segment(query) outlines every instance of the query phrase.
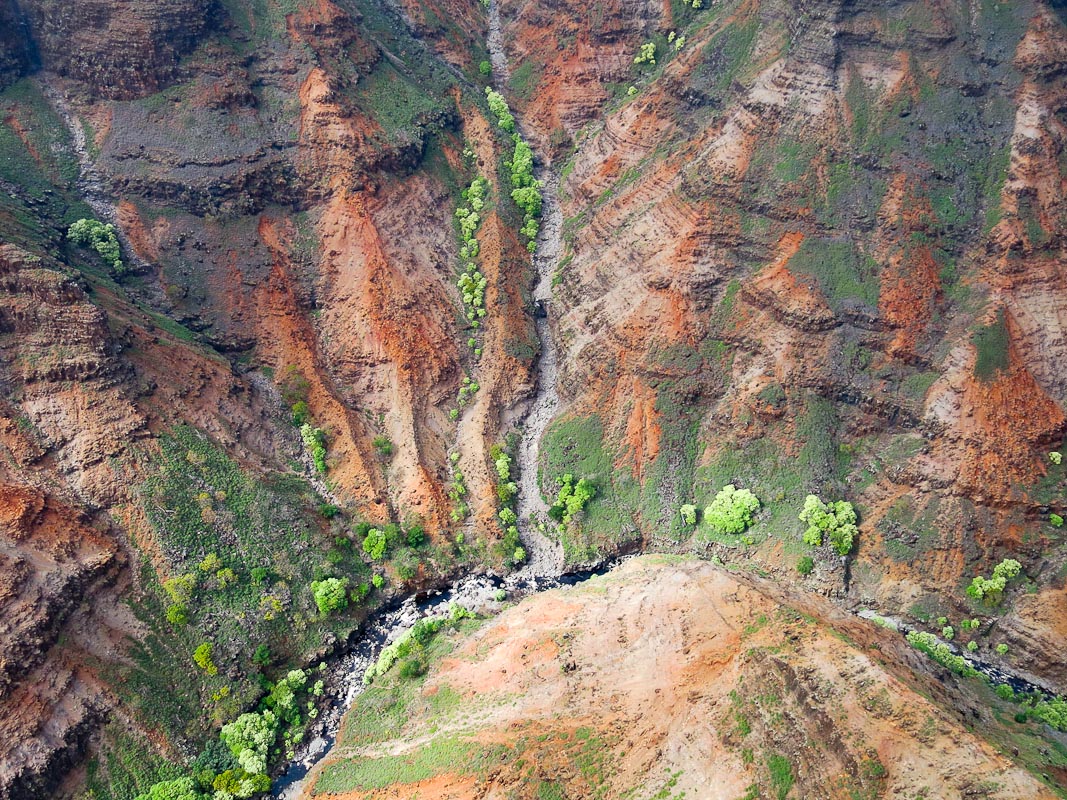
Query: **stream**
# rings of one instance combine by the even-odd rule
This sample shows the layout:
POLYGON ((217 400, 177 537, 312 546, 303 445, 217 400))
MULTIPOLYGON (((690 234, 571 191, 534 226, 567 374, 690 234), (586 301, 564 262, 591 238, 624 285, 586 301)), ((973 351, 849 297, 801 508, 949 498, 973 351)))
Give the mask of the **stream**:
MULTIPOLYGON (((538 158, 534 174, 542 183, 542 217, 533 262, 537 277, 532 296, 535 306, 535 323, 540 349, 536 367, 536 390, 523 421, 517 460, 519 468, 518 523, 527 562, 520 570, 505 578, 477 575, 458 580, 450 587, 426 596, 410 596, 373 614, 360 632, 358 640, 333 668, 341 680, 331 691, 332 702, 315 727, 318 733, 301 747, 297 756, 274 782, 271 795, 278 800, 296 800, 301 797, 309 772, 329 751, 335 742, 344 715, 364 689, 363 676, 385 647, 411 628, 419 619, 446 616, 454 603, 476 612, 492 613, 501 607, 495 596, 502 589, 511 601, 560 585, 573 585, 614 568, 619 561, 613 561, 596 568, 563 574, 563 547, 542 534, 537 523, 548 512, 538 482, 538 457, 541 438, 560 406, 557 390, 557 350, 551 329, 550 310, 552 284, 562 252, 562 212, 558 200, 559 176, 538 158)), ((508 65, 502 42, 499 0, 490 0, 488 46, 493 72, 493 81, 498 90, 506 88, 508 65)))
MULTIPOLYGON (((947 646, 953 653, 962 657, 974 669, 989 680, 991 685, 1008 684, 1016 694, 1035 694, 1045 699, 1050 699, 1057 696, 1048 689, 981 659, 965 649, 935 636, 938 642, 947 646)), ((911 631, 920 629, 913 628, 898 618, 890 616, 884 616, 871 609, 861 609, 856 615, 899 633, 906 637, 911 631)))

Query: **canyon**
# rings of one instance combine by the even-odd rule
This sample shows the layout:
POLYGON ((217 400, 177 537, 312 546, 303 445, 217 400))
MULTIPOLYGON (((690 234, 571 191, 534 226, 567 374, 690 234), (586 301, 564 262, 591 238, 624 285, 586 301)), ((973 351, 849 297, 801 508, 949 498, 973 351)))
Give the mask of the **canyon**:
MULTIPOLYGON (((443 747, 467 765, 389 787, 354 783, 339 796, 516 797, 676 796, 758 796, 1057 797, 1067 791, 1067 737, 977 681, 964 679, 853 611, 871 609, 931 632, 1052 697, 1067 695, 1064 416, 1067 15, 1057 2, 842 0, 553 1, 365 0, 0 0, 0 605, 0 797, 134 798, 192 769, 225 725, 258 705, 288 671, 324 664, 325 700, 340 714, 346 661, 377 614, 479 575, 516 605, 479 597, 491 620, 445 632, 417 680, 384 679, 413 711, 404 725, 373 741, 350 733, 380 690, 359 695, 313 785, 379 759, 443 747), (799 513, 808 495, 852 502, 860 515, 856 548, 846 555, 806 544, 799 513), (753 491, 761 506, 743 536, 686 522, 682 506, 706 507, 728 483, 753 491), (521 142, 531 145, 540 194, 537 236, 531 241, 512 195, 521 142), (84 217, 115 225, 121 271, 66 235, 84 217), (968 584, 1008 558, 1022 566, 996 605, 967 595, 968 584), (594 487, 592 499, 564 521, 557 498, 567 474, 594 487), (631 553, 650 553, 569 589, 536 590, 631 553), (343 607, 325 611, 311 586, 344 579, 343 607), (470 240, 456 215, 486 185, 470 240), (517 141, 485 96, 490 86, 511 106, 517 141), (614 762, 594 781, 575 758, 614 762), (667 713, 633 732, 661 695, 667 713), (472 304, 459 278, 483 280, 472 304), (192 657, 205 644, 213 673, 192 657)), ((274 769, 297 753, 279 738, 274 769)))

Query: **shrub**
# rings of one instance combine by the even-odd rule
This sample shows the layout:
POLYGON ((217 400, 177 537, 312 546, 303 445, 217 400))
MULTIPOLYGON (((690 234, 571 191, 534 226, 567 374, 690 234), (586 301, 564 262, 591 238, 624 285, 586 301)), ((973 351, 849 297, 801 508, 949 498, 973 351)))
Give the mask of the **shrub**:
POLYGON ((199 568, 202 572, 209 573, 217 572, 218 570, 222 568, 222 564, 216 553, 212 552, 207 555, 199 564, 199 568))
POLYGON ((428 670, 425 662, 418 658, 412 658, 403 662, 399 670, 400 677, 406 679, 412 679, 421 676, 428 670))
POLYGON ((851 503, 844 501, 837 501, 827 504, 815 495, 808 495, 798 519, 809 525, 802 537, 805 543, 812 546, 821 546, 827 535, 833 548, 840 556, 848 555, 851 551, 858 533, 856 513, 851 503))
POLYGON ((972 652, 976 652, 978 650, 978 646, 977 642, 972 640, 972 641, 968 642, 967 647, 968 651, 972 652))
POLYGON ((368 532, 362 543, 362 548, 365 553, 370 556, 373 561, 381 560, 385 554, 387 544, 387 540, 384 532, 377 528, 371 528, 368 532))
POLYGON ((507 596, 506 590, 502 589, 497 589, 494 593, 494 600, 497 602, 502 602, 506 600, 507 596))
POLYGON ((322 429, 313 427, 310 423, 304 423, 300 429, 302 439, 311 457, 317 471, 321 474, 325 474, 327 470, 326 459, 326 435, 322 429))
POLYGON ((520 546, 516 548, 512 555, 511 561, 514 566, 525 562, 527 554, 524 548, 520 546))
POLYGON ((797 562, 796 566, 797 572, 803 575, 807 575, 811 574, 814 568, 814 560, 809 556, 802 556, 797 562))
POLYGON ((70 241, 81 246, 88 246, 95 250, 108 264, 114 273, 120 276, 125 273, 125 267, 121 259, 121 252, 114 225, 102 223, 96 220, 81 218, 69 226, 67 236, 70 241))
POLYGON ((217 675, 218 670, 212 659, 213 645, 209 642, 204 642, 197 647, 193 654, 193 661, 210 676, 217 675))
POLYGON ((560 487, 556 501, 549 510, 549 515, 564 525, 568 524, 576 515, 580 513, 595 495, 595 488, 591 481, 581 477, 576 483, 573 474, 568 473, 557 479, 557 483, 560 487))
POLYGON ((952 641, 950 640, 954 639, 955 632, 952 626, 946 626, 942 628, 942 637, 947 640, 952 641))
POLYGON ((994 568, 992 579, 987 579, 983 576, 976 576, 966 590, 969 596, 988 605, 997 605, 1003 600, 1003 592, 1008 582, 1018 576, 1021 570, 1021 564, 1013 559, 1005 559, 994 568))
POLYGON ((1060 465, 1062 460, 1062 453, 1055 451, 1048 453, 1048 456, 1051 462, 1056 465, 1060 465))
POLYGON ((300 400, 292 405, 291 410, 291 421, 294 426, 301 427, 310 420, 310 412, 309 407, 306 401, 300 400))
POLYGON ((688 526, 692 526, 696 524, 696 514, 697 510, 695 505, 691 504, 683 504, 680 509, 680 515, 684 524, 688 526))
POLYGON ((265 774, 267 754, 277 735, 277 717, 270 709, 257 713, 250 712, 243 714, 233 722, 223 726, 219 736, 237 759, 240 766, 249 774, 265 774))
POLYGON ((418 548, 424 545, 427 541, 427 537, 424 528, 420 525, 413 525, 406 531, 406 541, 408 546, 412 548, 418 548))
POLYGON ((217 571, 215 576, 219 583, 220 589, 225 589, 237 582, 237 576, 235 572, 232 568, 226 567, 217 571))
POLYGON ((753 523, 753 515, 760 507, 760 502, 749 489, 737 489, 733 484, 728 484, 719 491, 711 503, 704 511, 704 521, 716 532, 721 534, 740 535, 753 523))
POLYGON ((1009 651, 1008 645, 1004 643, 999 643, 995 648, 996 653, 1002 656, 1006 655, 1009 651))
POLYGON ((1064 525, 1064 518, 1056 513, 1050 513, 1049 520, 1050 523, 1053 527, 1060 528, 1064 525))
POLYGON ((176 604, 185 605, 192 599, 197 583, 197 576, 194 572, 182 575, 175 576, 168 579, 163 582, 163 587, 166 592, 176 604))
POLYGON ((321 614, 325 616, 335 611, 342 610, 347 607, 348 603, 347 589, 350 581, 346 578, 340 578, 332 577, 311 583, 311 589, 314 600, 321 614))
POLYGON ((394 446, 391 440, 387 436, 381 435, 373 439, 372 444, 380 457, 384 459, 391 457, 394 451, 394 446))
POLYGON ((173 626, 178 627, 188 622, 188 614, 185 606, 176 603, 169 606, 166 611, 166 619, 173 626))
POLYGON ((380 574, 376 574, 372 576, 371 583, 375 589, 379 589, 383 588, 384 584, 384 577, 380 574))
POLYGON ((256 649, 253 655, 252 660, 253 664, 263 667, 269 665, 271 661, 271 657, 268 644, 260 644, 256 649))
POLYGON ((492 70, 491 63, 486 60, 482 60, 479 65, 479 71, 482 76, 487 77, 491 76, 492 70))
POLYGON ((267 568, 263 567, 255 567, 250 572, 253 583, 259 585, 265 582, 269 574, 267 568))
POLYGON ((655 42, 648 42, 641 45, 638 54, 632 62, 636 65, 645 64, 656 65, 656 46, 655 42))

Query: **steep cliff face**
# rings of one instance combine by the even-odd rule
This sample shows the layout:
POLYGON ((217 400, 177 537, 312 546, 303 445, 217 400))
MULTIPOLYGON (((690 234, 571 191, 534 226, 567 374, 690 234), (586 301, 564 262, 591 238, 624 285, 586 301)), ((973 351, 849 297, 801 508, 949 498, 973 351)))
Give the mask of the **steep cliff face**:
POLYGON ((191 0, 148 2, 133 0, 118 3, 102 0, 74 4, 49 0, 18 0, 13 6, 20 6, 28 21, 28 31, 43 68, 84 81, 91 91, 108 98, 133 98, 155 93, 176 78, 179 57, 192 49, 207 25, 214 3, 209 0, 191 0))
POLYGON ((19 6, 14 0, 5 0, 0 6, 0 87, 5 87, 27 72, 31 65, 33 49, 26 30, 26 23, 19 6))
POLYGON ((908 603, 964 580, 1021 547, 1036 575, 1059 549, 1060 535, 1043 522, 1062 479, 1046 455, 1064 436, 1063 381, 1055 368, 1060 336, 1063 178, 1062 69, 1053 66, 1066 41, 1061 17, 1045 4, 808 4, 714 3, 708 9, 612 6, 603 17, 628 19, 625 45, 576 12, 560 14, 561 47, 532 49, 527 43, 548 36, 533 6, 513 6, 505 38, 516 58, 536 60, 527 109, 545 142, 579 142, 562 169, 568 245, 558 278, 562 381, 569 408, 543 448, 548 473, 591 471, 608 487, 572 546, 577 557, 612 547, 621 527, 655 540, 667 527, 686 537, 675 509, 690 498, 702 506, 726 482, 749 486, 762 498, 770 528, 756 558, 774 565, 787 560, 798 507, 808 491, 860 499, 864 510, 861 593, 902 598, 896 580, 919 551, 916 540, 936 541, 933 568, 911 576, 908 603), (656 45, 657 64, 632 64, 642 41, 656 45), (1025 545, 1004 533, 1011 528, 1032 530, 1025 545), (590 98, 579 108, 555 100, 559 96, 590 98), (603 454, 589 458, 589 441, 603 442, 603 454), (582 40, 596 42, 575 67, 582 40))
MULTIPOLYGON (((287 0, 207 2, 1 2, 0 91, 0 435, 9 458, 0 467, 0 600, 9 624, 0 634, 0 727, 18 746, 0 762, 0 791, 23 797, 87 785, 97 798, 134 797, 262 696, 262 682, 330 652, 378 605, 466 570, 506 569, 523 560, 504 508, 519 468, 537 471, 551 500, 564 473, 593 482, 597 496, 557 535, 572 566, 634 548, 690 550, 755 569, 792 588, 923 620, 982 618, 980 654, 1063 693, 1064 539, 1049 513, 1065 514, 1067 466, 1048 459, 1067 435, 1063 253, 1067 30, 1060 8, 1044 2, 788 2, 500 2, 506 74, 488 75, 490 18, 482 4, 455 0, 287 0), (547 312, 559 351, 561 407, 542 444, 539 464, 518 464, 515 435, 537 381, 532 265, 511 195, 514 142, 500 130, 483 94, 493 80, 512 103, 522 132, 560 179, 564 243, 547 312), (803 546, 797 514, 809 492, 854 502, 861 516, 858 549, 848 558, 803 546), (682 522, 681 504, 705 505, 728 482, 754 490, 763 506, 745 536, 718 535, 682 522), (65 236, 70 222, 93 215, 118 226, 126 269, 117 272, 65 236), (963 587, 1009 555, 1024 566, 1000 607, 972 603, 963 587), (474 246, 462 245, 456 214, 476 177, 488 182, 474 246), (310 586, 331 577, 348 579, 344 610, 322 611, 310 586), (466 307, 456 281, 470 263, 483 278, 484 317, 466 307), (192 661, 210 643, 215 673, 192 661), (814 573, 797 577, 798 556, 814 557, 814 573), (375 556, 373 529, 381 531, 387 554, 375 556), (90 747, 87 772, 69 772, 90 747)), ((809 694, 824 658, 812 650, 795 665, 725 653, 735 677, 809 694)), ((807 794, 829 791, 828 751, 797 752, 807 794)), ((984 771, 1009 774, 1005 798, 1037 790, 977 743, 984 771)), ((834 735, 875 727, 905 753, 907 731, 857 714, 834 735)), ((709 746, 724 769, 742 769, 726 732, 709 746)), ((825 711, 797 716, 796 740, 823 730, 825 711)), ((650 749, 641 769, 681 767, 650 749)), ((509 762, 501 785, 516 790, 522 774, 509 762)), ((649 733, 667 749, 681 746, 666 728, 649 733)), ((787 747, 768 725, 760 746, 787 747)), ((892 786, 915 792, 902 767, 892 786)), ((890 785, 872 778, 857 793, 890 785)))

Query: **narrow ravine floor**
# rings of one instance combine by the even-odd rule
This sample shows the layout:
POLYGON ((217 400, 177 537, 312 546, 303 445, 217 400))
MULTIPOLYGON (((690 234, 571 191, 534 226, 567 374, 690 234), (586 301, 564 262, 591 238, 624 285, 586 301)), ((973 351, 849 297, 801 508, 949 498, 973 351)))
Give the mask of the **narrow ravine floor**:
MULTIPOLYGON (((550 422, 558 414, 560 402, 557 390, 557 349, 551 329, 553 282, 562 253, 563 218, 558 199, 559 177, 542 156, 535 165, 535 176, 542 184, 542 215, 533 262, 538 277, 532 294, 537 316, 535 322, 540 351, 535 367, 536 394, 523 421, 522 434, 517 457, 520 478, 517 502, 518 526, 527 561, 518 574, 525 579, 558 577, 564 569, 562 545, 550 539, 539 529, 539 523, 547 521, 547 506, 541 496, 538 465, 541 439, 550 422)), ((487 40, 495 88, 505 91, 509 73, 507 56, 504 50, 499 0, 491 0, 489 8, 489 34, 487 40)), ((518 121, 520 133, 523 125, 518 121)))

